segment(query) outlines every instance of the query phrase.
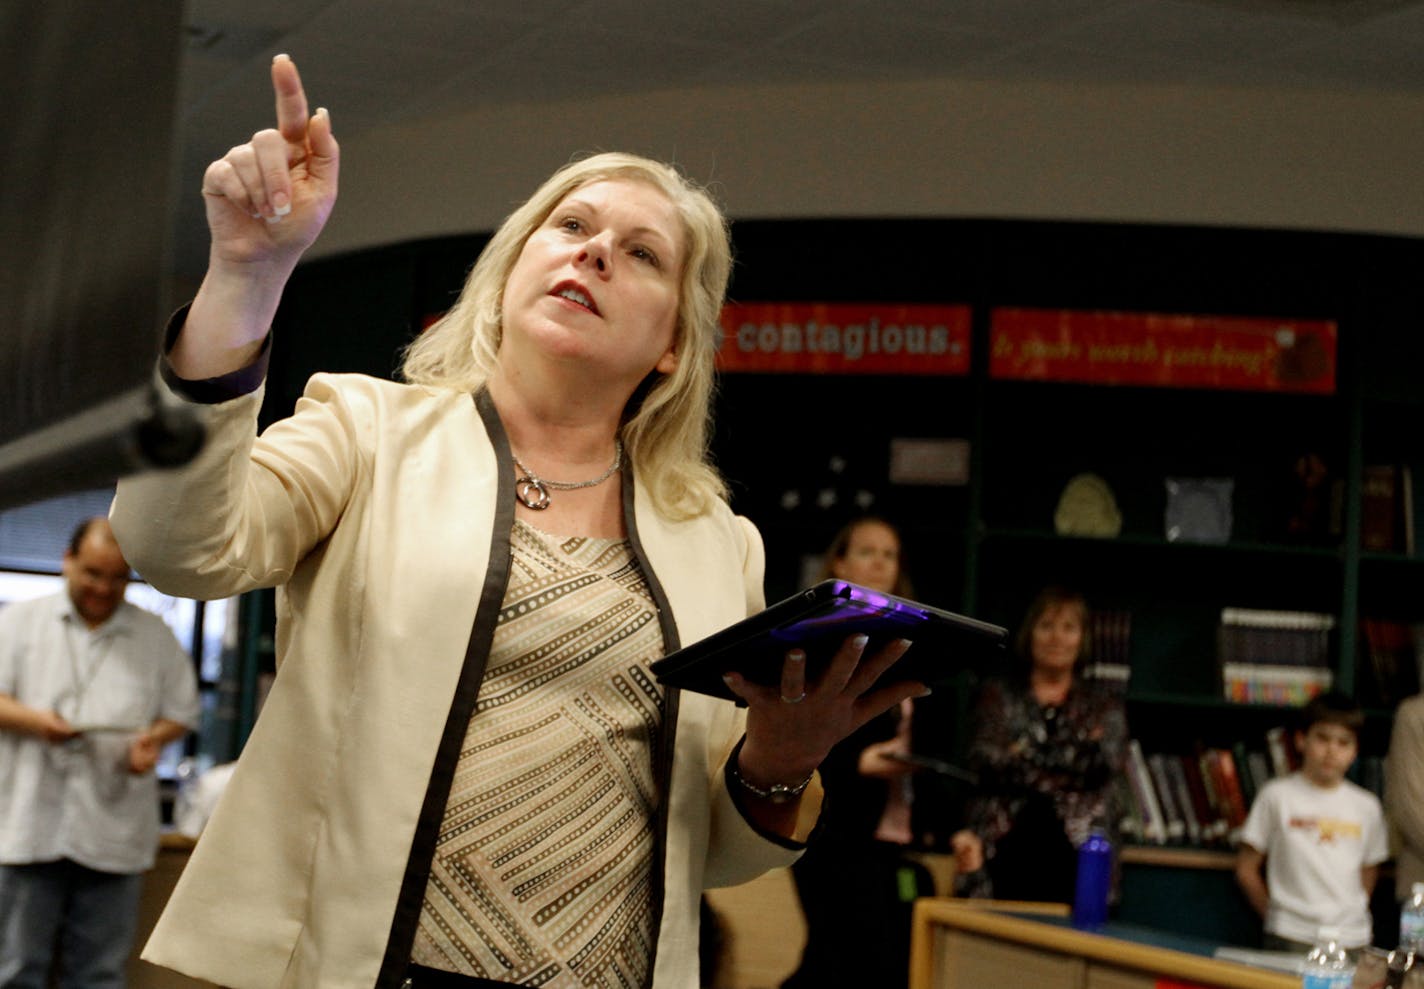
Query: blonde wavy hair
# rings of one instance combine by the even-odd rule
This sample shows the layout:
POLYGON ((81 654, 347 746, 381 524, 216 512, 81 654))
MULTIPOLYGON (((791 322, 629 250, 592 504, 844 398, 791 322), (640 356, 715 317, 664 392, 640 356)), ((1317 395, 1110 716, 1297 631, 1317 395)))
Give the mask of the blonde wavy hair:
POLYGON ((622 435, 627 455, 646 484, 657 510, 674 520, 698 516, 727 495, 725 484, 709 459, 711 404, 715 388, 715 355, 720 337, 719 316, 732 264, 728 222, 709 194, 670 165, 626 153, 603 153, 572 162, 558 170, 522 205, 507 217, 477 259, 454 306, 406 349, 402 369, 404 379, 413 384, 473 392, 487 381, 497 367, 502 331, 501 305, 505 284, 527 241, 568 194, 590 183, 615 178, 644 182, 666 195, 682 222, 686 251, 682 267, 674 345, 679 361, 671 375, 653 371, 634 393, 625 409, 622 435))

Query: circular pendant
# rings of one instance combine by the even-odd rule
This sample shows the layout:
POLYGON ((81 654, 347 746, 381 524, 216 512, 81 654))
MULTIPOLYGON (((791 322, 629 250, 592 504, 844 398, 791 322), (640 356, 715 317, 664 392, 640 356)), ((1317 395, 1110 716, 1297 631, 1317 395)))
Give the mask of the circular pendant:
POLYGON ((523 505, 532 510, 541 511, 547 508, 550 503, 549 494, 540 481, 529 476, 525 476, 518 479, 516 483, 516 497, 523 505))

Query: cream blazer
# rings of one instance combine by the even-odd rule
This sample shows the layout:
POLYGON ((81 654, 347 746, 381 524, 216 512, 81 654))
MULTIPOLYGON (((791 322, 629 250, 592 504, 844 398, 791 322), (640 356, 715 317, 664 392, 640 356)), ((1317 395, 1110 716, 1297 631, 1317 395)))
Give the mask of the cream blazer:
MULTIPOLYGON (((110 516, 124 553, 140 574, 167 593, 209 600, 276 584, 278 675, 232 779, 144 952, 144 959, 235 989, 399 986, 407 959, 453 763, 473 705, 507 574, 514 474, 506 438, 488 398, 410 386, 358 375, 314 375, 293 415, 254 437, 262 391, 202 408, 210 437, 195 463, 180 469, 121 481, 110 516)), ((797 858, 801 845, 759 832, 742 816, 725 784, 724 763, 744 730, 744 712, 728 702, 670 689, 664 731, 673 758, 660 758, 665 797, 659 831, 661 905, 653 980, 654 989, 696 989, 699 900, 703 888, 737 884, 797 858)), ((667 647, 690 643, 762 608, 763 547, 754 526, 724 506, 691 521, 673 522, 657 514, 641 483, 624 471, 628 533, 660 609, 667 647)), ((820 810, 817 786, 803 803, 801 835, 820 810)))

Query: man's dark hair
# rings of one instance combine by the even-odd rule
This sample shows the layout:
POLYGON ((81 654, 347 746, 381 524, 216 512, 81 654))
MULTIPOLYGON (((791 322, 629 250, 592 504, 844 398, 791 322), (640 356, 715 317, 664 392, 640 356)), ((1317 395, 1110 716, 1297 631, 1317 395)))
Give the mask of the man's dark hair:
POLYGON ((1358 736, 1364 725, 1364 714, 1362 709, 1352 698, 1340 691, 1330 691, 1318 695, 1310 700, 1302 709, 1300 721, 1300 732, 1307 733, 1316 724, 1338 725, 1347 729, 1358 736))
POLYGON ((81 521, 74 530, 68 545, 68 554, 76 557, 84 540, 92 527, 103 519, 99 516, 94 516, 81 521))

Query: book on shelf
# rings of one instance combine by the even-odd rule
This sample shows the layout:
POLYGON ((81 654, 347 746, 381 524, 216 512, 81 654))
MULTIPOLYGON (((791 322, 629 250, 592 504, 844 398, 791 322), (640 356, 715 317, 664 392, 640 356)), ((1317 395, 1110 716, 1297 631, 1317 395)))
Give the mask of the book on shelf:
POLYGON ((1178 755, 1164 754, 1162 758, 1167 784, 1173 796, 1174 803, 1180 808, 1183 819, 1186 839, 1191 845, 1202 845, 1210 839, 1206 831, 1207 823, 1199 813, 1185 773, 1183 761, 1178 755))
POLYGON ((1361 546, 1366 550, 1380 552, 1403 552, 1412 555, 1415 551, 1414 513, 1411 467, 1405 464, 1373 464, 1363 467, 1361 490, 1361 546))
POLYGON ((1126 773, 1136 804, 1138 815, 1142 822, 1141 833, 1144 844, 1166 844, 1167 834, 1162 809, 1157 800, 1150 773, 1140 743, 1135 739, 1129 740, 1126 773))
POLYGON ((1241 828, 1244 824, 1248 809, 1231 750, 1220 748, 1207 748, 1203 756, 1212 778, 1217 795, 1219 817, 1224 823, 1224 843, 1232 848, 1236 846, 1241 828))
POLYGON ((1396 505, 1395 466, 1387 465, 1367 465, 1363 468, 1361 488, 1361 546, 1367 550, 1384 552, 1395 549, 1395 530, 1394 521, 1396 505))
POLYGON ((1186 839, 1188 834, 1183 809, 1179 807, 1174 791, 1167 776, 1166 757, 1160 753, 1155 753, 1146 757, 1147 767, 1158 803, 1162 810, 1167 843, 1178 843, 1186 839))
POLYGON ((1294 744, 1293 733, 1284 726, 1276 726, 1267 730, 1265 734, 1272 778, 1289 774, 1299 767, 1299 755, 1294 744))
POLYGON ((1248 755, 1244 742, 1239 740, 1231 745, 1230 752, 1244 801, 1244 805, 1248 808, 1253 802, 1258 791, 1256 782, 1250 771, 1248 763, 1248 755))
POLYGON ((1223 844, 1231 844, 1233 834, 1232 807, 1218 759, 1218 749, 1206 747, 1199 750, 1198 757, 1204 777, 1208 782, 1208 790, 1213 795, 1214 807, 1223 844))
POLYGON ((1212 748, 1207 750, 1210 766, 1213 773, 1222 812, 1228 823, 1228 842, 1234 846, 1238 833, 1246 818, 1248 810, 1232 754, 1228 749, 1212 748))
POLYGON ((1343 530, 1345 484, 1327 457, 1313 450, 1305 450, 1278 463, 1272 472, 1271 503, 1275 508, 1270 517, 1280 518, 1283 523, 1275 536, 1287 542, 1320 545, 1336 545, 1343 530))
POLYGON ((1218 814, 1211 794, 1202 775, 1200 759, 1195 753, 1178 757, 1177 762, 1187 783, 1198 824, 1202 843, 1208 846, 1219 844, 1225 840, 1228 828, 1226 820, 1218 814))
POLYGON ((1410 623, 1367 617, 1361 619, 1361 640, 1369 661, 1364 664, 1370 674, 1362 679, 1364 687, 1362 700, 1366 705, 1393 708, 1402 700, 1420 691, 1421 685, 1420 647, 1424 642, 1424 623, 1410 623))
POLYGON ((1084 675, 1103 684, 1119 695, 1125 695, 1129 685, 1131 670, 1130 659, 1131 613, 1125 610, 1095 610, 1090 613, 1089 630, 1090 649, 1084 669, 1084 675))

